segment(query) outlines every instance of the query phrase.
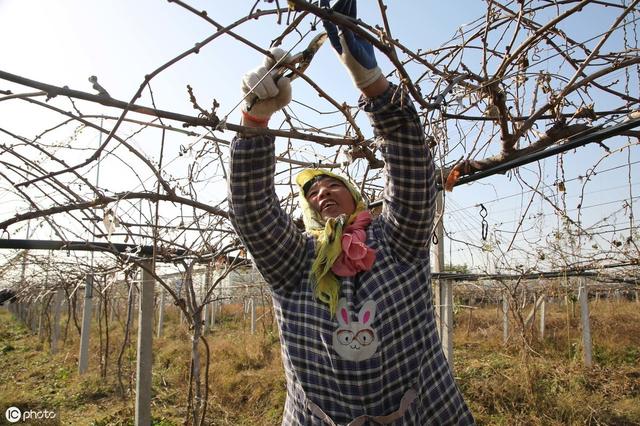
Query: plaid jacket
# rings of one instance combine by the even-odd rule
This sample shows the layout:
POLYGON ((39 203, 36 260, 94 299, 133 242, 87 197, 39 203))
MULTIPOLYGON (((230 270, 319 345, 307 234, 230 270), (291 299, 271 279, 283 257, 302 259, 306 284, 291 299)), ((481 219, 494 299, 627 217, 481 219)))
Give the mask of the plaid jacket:
POLYGON ((372 270, 341 279, 340 300, 336 317, 331 317, 327 306, 314 299, 311 267, 314 256, 314 239, 298 230, 288 215, 280 208, 274 187, 275 158, 273 137, 265 136, 246 138, 236 137, 231 146, 229 198, 233 226, 254 259, 258 269, 270 285, 278 324, 287 386, 287 397, 283 419, 285 425, 324 425, 329 424, 466 425, 475 423, 456 385, 442 350, 436 327, 430 282, 429 243, 433 220, 436 190, 434 165, 415 109, 405 93, 392 84, 384 94, 373 99, 362 99, 360 105, 369 115, 386 163, 386 182, 382 214, 373 220, 367 231, 367 244, 378 252, 372 270))

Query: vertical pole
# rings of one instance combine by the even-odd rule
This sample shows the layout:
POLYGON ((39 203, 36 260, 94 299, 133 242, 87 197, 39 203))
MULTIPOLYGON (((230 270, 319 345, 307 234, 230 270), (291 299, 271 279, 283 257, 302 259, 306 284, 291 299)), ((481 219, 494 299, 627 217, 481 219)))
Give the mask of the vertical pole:
POLYGON ((580 304, 582 329, 583 345, 583 356, 585 367, 592 367, 592 345, 589 315, 587 279, 584 277, 580 277, 580 286, 581 290, 579 293, 579 300, 580 304))
POLYGON ((36 334, 38 331, 38 322, 40 307, 40 301, 36 299, 31 303, 30 308, 31 315, 30 320, 30 327, 33 334, 36 334))
POLYGON ((86 274, 84 303, 81 333, 80 350, 78 372, 81 375, 85 373, 88 367, 89 347, 90 331, 92 311, 93 280, 93 274, 86 274))
POLYGON ((51 354, 57 353, 58 347, 58 341, 60 334, 60 319, 61 313, 62 303, 64 296, 64 291, 60 289, 56 291, 54 298, 53 313, 53 321, 51 335, 51 343, 50 350, 51 354))
POLYGON ((251 335, 255 334, 256 328, 256 311, 255 300, 253 297, 248 301, 250 302, 251 316, 251 335))
POLYGON ((545 336, 546 316, 546 296, 543 296, 543 298, 540 305, 540 336, 541 340, 544 340, 545 336))
POLYGON ((215 300, 212 304, 210 320, 210 325, 209 323, 210 328, 213 328, 215 325, 216 318, 216 314, 218 309, 218 302, 216 301, 215 300))
MULTIPOLYGON (((137 358, 136 389, 135 420, 135 426, 150 425, 151 423, 152 348, 154 301, 154 289, 155 285, 153 277, 147 269, 143 269, 140 290, 138 326, 137 358)), ((149 261, 146 261, 146 266, 151 269, 154 265, 149 261)))
POLYGON ((441 295, 440 299, 442 303, 441 315, 442 321, 442 343, 445 355, 449 362, 450 368, 453 368, 453 285, 451 280, 442 280, 440 288, 441 295))
POLYGON ((505 291, 503 291, 502 302, 503 324, 503 342, 505 345, 508 340, 509 336, 509 304, 508 293, 505 291))
POLYGON ((38 331, 39 340, 42 344, 44 341, 45 334, 44 325, 44 320, 46 308, 46 306, 43 300, 39 314, 38 319, 38 326, 37 333, 38 331))
MULTIPOLYGON (((436 291, 436 319, 441 339, 443 350, 451 368, 453 368, 453 290, 452 282, 440 279, 436 291)), ((436 201, 436 210, 440 215, 440 219, 436 226, 436 236, 438 241, 434 265, 435 272, 444 272, 445 267, 444 246, 444 196, 442 190, 437 194, 436 201)))
MULTIPOLYGON (((207 335, 210 328, 209 323, 210 325, 210 320, 211 312, 213 308, 213 303, 208 303, 204 305, 203 312, 203 325, 204 323, 203 331, 203 335, 207 335)), ((210 290, 212 281, 212 267, 211 263, 207 263, 205 271, 205 297, 210 290)))
POLYGON ((118 308, 118 301, 117 299, 118 295, 115 291, 114 294, 114 296, 111 305, 110 313, 109 318, 110 323, 111 322, 115 321, 114 320, 115 313, 118 308))
MULTIPOLYGON (((443 242, 444 236, 441 215, 443 215, 443 197, 442 192, 439 192, 436 198, 436 219, 441 218, 436 225, 435 234, 437 242, 433 251, 434 256, 433 269, 434 273, 439 273, 444 272, 444 246, 443 242)), ((441 311, 441 307, 442 305, 440 287, 441 287, 441 280, 435 280, 434 291, 435 314, 438 333, 442 336, 441 311)))
POLYGON ((164 314, 165 296, 165 291, 164 287, 161 287, 159 300, 158 307, 158 315, 157 332, 156 334, 158 338, 162 337, 163 333, 164 314))

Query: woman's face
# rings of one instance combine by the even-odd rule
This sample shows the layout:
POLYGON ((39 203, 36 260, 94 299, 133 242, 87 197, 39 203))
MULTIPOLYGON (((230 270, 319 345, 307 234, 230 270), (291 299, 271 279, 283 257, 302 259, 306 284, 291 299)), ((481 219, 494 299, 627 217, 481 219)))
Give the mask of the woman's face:
POLYGON ((352 195, 346 186, 340 181, 331 177, 325 177, 316 181, 309 189, 306 194, 306 198, 312 208, 321 215, 322 219, 335 218, 343 214, 349 216, 355 211, 356 205, 352 195))

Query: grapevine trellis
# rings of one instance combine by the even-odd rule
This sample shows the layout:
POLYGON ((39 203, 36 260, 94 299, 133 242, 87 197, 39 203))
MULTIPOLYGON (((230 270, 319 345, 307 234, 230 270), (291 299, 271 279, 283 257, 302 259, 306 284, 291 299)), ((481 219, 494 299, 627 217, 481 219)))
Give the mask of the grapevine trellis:
MULTIPOLYGON (((351 20, 313 2, 290 0, 284 8, 278 1, 234 2, 235 19, 222 23, 215 10, 202 11, 181 0, 164 6, 210 28, 208 36, 193 40, 190 48, 172 53, 173 59, 150 66, 136 92, 118 100, 99 77, 90 76, 91 92, 14 74, 11 69, 0 69, 0 151, 1 246, 3 259, 2 278, 24 298, 52 301, 60 289, 69 298, 83 285, 86 273, 98 278, 117 274, 130 282, 137 270, 144 270, 146 282, 159 281, 193 326, 193 354, 191 414, 196 422, 206 414, 207 385, 200 383, 199 347, 206 344, 201 314, 212 301, 215 287, 234 269, 248 266, 248 258, 230 226, 225 195, 229 144, 237 125, 239 99, 215 95, 228 82, 214 79, 210 89, 194 83, 184 87, 184 102, 174 109, 159 107, 161 78, 197 55, 206 55, 225 39, 231 39, 238 54, 258 58, 274 46, 298 52, 322 29, 322 18, 347 27, 372 43, 390 80, 404 87, 417 107, 438 169, 438 186, 455 192, 442 198, 435 244, 439 248, 437 272, 445 273, 445 241, 453 260, 453 249, 473 260, 474 275, 446 276, 451 280, 489 279, 514 296, 514 282, 559 274, 575 274, 638 288, 638 232, 633 213, 640 135, 638 21, 638 0, 598 1, 486 1, 484 15, 469 23, 457 22, 442 45, 431 45, 417 27, 405 32, 399 6, 367 1, 362 20, 351 20), (495 176, 492 185, 519 188, 520 205, 507 237, 499 233, 506 223, 495 219, 495 207, 509 192, 483 193, 483 215, 478 216, 479 203, 459 205, 455 195, 465 184, 495 176), (588 225, 586 210, 600 201, 590 188, 597 175, 615 171, 620 194, 613 209, 588 225), (198 294, 190 284, 182 295, 162 278, 172 264, 186 277, 198 264, 219 270, 218 278, 207 283, 205 294, 198 294), (32 117, 27 126, 7 117, 13 107, 32 117), (25 251, 31 248, 67 250, 67 258, 25 251), (568 201, 568 187, 577 195, 576 209, 568 201), (83 256, 76 249, 100 251, 101 255, 83 256), (597 14, 599 25, 580 24, 597 14), (551 216, 554 226, 548 229, 544 216, 551 216), (555 174, 549 183, 545 167, 555 174), (572 163, 582 150, 589 154, 572 163), (622 159, 610 167, 611 158, 622 159)), ((277 190, 284 210, 299 219, 293 176, 304 167, 322 166, 347 175, 356 182, 374 210, 382 196, 384 163, 365 118, 355 104, 355 90, 346 95, 317 69, 320 64, 342 71, 336 59, 319 57, 294 83, 294 102, 271 120, 271 128, 251 131, 277 135, 277 190)), ((440 305, 450 307, 451 294, 443 293, 440 305)), ((415 6, 429 20, 428 4, 415 6)), ((209 59, 219 65, 219 55, 209 59)))

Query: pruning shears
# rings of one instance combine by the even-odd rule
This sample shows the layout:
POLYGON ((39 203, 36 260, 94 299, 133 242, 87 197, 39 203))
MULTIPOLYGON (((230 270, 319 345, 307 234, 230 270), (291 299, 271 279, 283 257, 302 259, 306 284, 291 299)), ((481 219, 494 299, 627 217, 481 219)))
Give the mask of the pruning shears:
MULTIPOLYGON (((313 58, 322 45, 327 40, 328 36, 326 32, 322 32, 315 36, 313 38, 305 49, 289 58, 285 66, 284 64, 277 66, 275 80, 277 80, 282 77, 286 77, 293 81, 308 68, 313 58), (293 66, 296 71, 294 71, 288 66, 293 66)), ((250 111, 252 107, 258 99, 255 95, 252 95, 246 110, 250 111)))

